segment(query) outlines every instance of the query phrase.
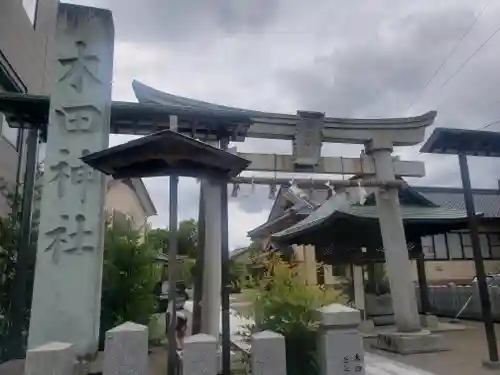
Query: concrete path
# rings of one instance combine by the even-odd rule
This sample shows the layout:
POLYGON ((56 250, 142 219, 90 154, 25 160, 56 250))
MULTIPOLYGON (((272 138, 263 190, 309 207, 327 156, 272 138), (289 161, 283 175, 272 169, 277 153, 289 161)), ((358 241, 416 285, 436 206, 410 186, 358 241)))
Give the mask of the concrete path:
MULTIPOLYGON (((416 366, 436 375, 485 375, 500 374, 500 370, 491 370, 482 366, 482 361, 487 359, 487 348, 483 324, 481 322, 461 321, 460 323, 468 328, 463 331, 458 331, 444 332, 443 334, 451 350, 438 353, 426 353, 410 355, 405 356, 371 349, 370 345, 373 339, 365 339, 364 341, 366 350, 380 356, 411 366, 416 366)), ((495 324, 497 339, 500 339, 500 324, 495 324)))
POLYGON ((382 356, 370 353, 365 353, 365 361, 366 375, 435 375, 435 374, 398 362, 392 360, 382 356))

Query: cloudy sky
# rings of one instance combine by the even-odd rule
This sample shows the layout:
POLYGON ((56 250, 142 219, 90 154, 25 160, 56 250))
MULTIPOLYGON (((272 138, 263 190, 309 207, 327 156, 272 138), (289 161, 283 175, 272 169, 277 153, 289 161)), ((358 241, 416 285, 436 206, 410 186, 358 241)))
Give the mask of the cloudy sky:
MULTIPOLYGON (((74 3, 107 8, 113 10, 116 32, 113 99, 136 101, 130 82, 135 79, 166 92, 221 104, 275 112, 294 113, 298 110, 317 110, 336 117, 394 117, 420 114, 432 109, 439 111, 435 125, 475 129, 500 120, 500 32, 492 37, 477 54, 468 61, 472 54, 500 28, 500 2, 484 0, 418 0, 308 0, 73 0, 74 3), (478 13, 482 13, 473 28, 457 47, 464 34, 474 23, 478 13), (444 61, 445 63, 429 84, 429 80, 444 61)), ((246 232, 265 221, 272 203, 263 187, 250 191, 250 187, 243 187, 238 198, 230 201, 230 247, 247 245, 246 232)), ((458 186, 460 182, 456 157, 433 157, 418 155, 418 147, 396 150, 403 158, 426 160, 427 178, 412 182, 425 185, 458 186)), ((497 187, 499 163, 494 160, 480 159, 469 161, 474 187, 497 187)), ((157 178, 145 181, 160 214, 151 221, 156 227, 168 224, 168 179, 157 178)), ((180 185, 180 218, 185 219, 197 216, 199 184, 192 180, 183 180, 180 185)), ((240 151, 291 153, 289 142, 250 140, 237 145, 240 151)), ((329 145, 323 148, 323 155, 358 156, 360 147, 329 145)), ((114 136, 110 143, 117 144, 131 139, 124 136, 114 136)), ((500 130, 500 122, 488 129, 500 130)))

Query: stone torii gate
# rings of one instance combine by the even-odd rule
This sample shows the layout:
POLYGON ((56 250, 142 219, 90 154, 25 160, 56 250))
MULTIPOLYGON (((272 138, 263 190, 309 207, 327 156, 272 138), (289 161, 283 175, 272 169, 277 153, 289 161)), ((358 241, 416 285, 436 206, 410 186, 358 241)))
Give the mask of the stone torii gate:
MULTIPOLYGON (((133 86, 139 102, 152 102, 164 105, 179 105, 194 108, 211 109, 215 111, 222 110, 249 115, 252 121, 246 137, 292 140, 293 144, 293 155, 242 153, 237 154, 251 161, 248 171, 282 172, 293 173, 351 174, 363 177, 375 177, 376 182, 366 182, 378 186, 376 197, 382 238, 385 250, 388 277, 390 282, 396 325, 399 333, 409 334, 413 343, 423 337, 410 270, 410 264, 401 214, 395 176, 410 177, 423 177, 426 171, 422 162, 395 160, 392 156, 393 147, 416 145, 424 140, 426 127, 433 123, 437 112, 429 112, 421 116, 411 118, 369 119, 344 119, 328 118, 317 112, 298 111, 296 115, 277 114, 246 110, 197 101, 160 92, 136 81, 133 86), (361 158, 321 157, 321 147, 324 142, 362 144, 366 147, 361 158)), ((220 239, 214 234, 219 233, 220 219, 217 215, 218 197, 217 187, 202 185, 206 219, 206 236, 205 240, 202 332, 214 335, 219 334, 220 296, 220 239)), ((381 340, 381 344, 389 341, 391 347, 399 345, 400 334, 389 340, 381 340)), ((272 184, 274 179, 260 178, 260 182, 272 184)), ((426 341, 432 336, 425 332, 426 341)), ((243 178, 238 181, 249 182, 243 178)))
MULTIPOLYGON (((426 127, 433 123, 436 113, 430 112, 419 117, 396 119, 341 119, 329 118, 320 113, 300 111, 295 115, 277 114, 231 108, 162 93, 137 82, 133 84, 140 105, 129 103, 111 103, 111 91, 114 33, 111 13, 105 10, 66 4, 60 4, 57 25, 55 66, 47 131, 46 169, 41 206, 39 234, 31 319, 28 344, 30 349, 54 341, 74 343, 78 355, 84 357, 95 352, 98 340, 102 270, 104 214, 104 178, 83 164, 80 157, 108 148, 109 133, 144 134, 155 129, 168 129, 170 115, 201 113, 206 117, 223 119, 228 123, 241 125, 232 130, 232 141, 243 141, 245 136, 270 139, 284 139, 293 141, 293 155, 238 154, 252 162, 248 170, 263 171, 340 174, 354 174, 378 179, 377 204, 398 333, 390 342, 411 337, 413 342, 424 338, 428 346, 430 334, 421 331, 415 296, 410 275, 410 267, 396 186, 391 184, 396 175, 417 177, 425 175, 423 162, 393 160, 391 154, 394 146, 411 146, 423 141, 426 127), (360 158, 321 157, 322 142, 361 144, 365 145, 365 154, 360 158), (132 118, 148 119, 153 116, 163 116, 163 120, 147 126, 134 126, 132 118)), ((221 247, 220 186, 207 181, 202 182, 206 231, 202 331, 217 337, 219 333, 221 296, 221 247)), ((187 129, 179 117, 178 131, 209 140, 214 145, 227 142, 227 135, 221 129, 199 131, 195 125, 187 129)), ((48 104, 44 97, 31 100, 41 107, 48 104)))

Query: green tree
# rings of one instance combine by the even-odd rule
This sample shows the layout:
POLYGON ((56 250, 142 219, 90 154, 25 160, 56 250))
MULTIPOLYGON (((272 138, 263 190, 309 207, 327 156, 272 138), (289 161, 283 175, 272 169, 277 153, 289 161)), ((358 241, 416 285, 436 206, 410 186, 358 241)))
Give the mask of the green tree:
POLYGON ((149 230, 146 234, 146 240, 150 245, 153 248, 157 251, 166 252, 168 244, 169 232, 167 229, 156 228, 158 229, 153 229, 149 230))
MULTIPOLYGON (((197 222, 193 219, 180 221, 178 232, 178 254, 194 258, 196 257, 197 237, 197 222)), ((147 240, 155 250, 165 252, 163 253, 168 253, 169 229, 159 228, 148 231, 147 236, 147 240)))

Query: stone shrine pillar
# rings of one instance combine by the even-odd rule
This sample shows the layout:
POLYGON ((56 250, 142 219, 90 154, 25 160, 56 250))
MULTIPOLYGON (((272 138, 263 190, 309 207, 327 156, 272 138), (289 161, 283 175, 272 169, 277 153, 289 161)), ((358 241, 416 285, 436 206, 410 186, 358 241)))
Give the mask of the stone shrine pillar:
POLYGON ((365 318, 365 298, 364 285, 363 270, 362 266, 357 265, 353 265, 353 273, 354 297, 355 305, 356 309, 360 311, 362 320, 366 319, 365 318))
POLYGON ((318 265, 316 259, 316 253, 314 245, 304 245, 303 247, 305 264, 306 280, 309 285, 318 285, 318 265))
MULTIPOLYGON (((387 267, 387 273, 390 285, 396 324, 398 332, 414 332, 420 330, 420 322, 412 279, 411 266, 407 247, 397 187, 385 190, 376 188, 376 199, 382 238, 385 254, 385 259, 387 267)), ((376 179, 384 181, 391 181, 395 180, 394 166, 391 154, 393 149, 392 142, 381 139, 374 139, 366 148, 366 153, 373 156, 376 172, 376 179)))
POLYGON ((324 285, 334 285, 335 283, 335 278, 333 274, 333 266, 331 265, 325 265, 323 266, 324 278, 324 285))
POLYGON ((114 28, 111 11, 61 3, 59 7, 56 31, 56 57, 51 98, 38 241, 28 346, 31 349, 50 342, 65 342, 74 344, 76 356, 83 357, 94 354, 97 350, 100 316, 101 285, 103 261, 105 178, 80 160, 81 156, 108 148, 113 62, 114 28))
POLYGON ((214 337, 219 337, 220 333, 221 307, 221 187, 220 183, 204 180, 201 182, 205 203, 205 236, 203 284, 201 332, 214 337))

